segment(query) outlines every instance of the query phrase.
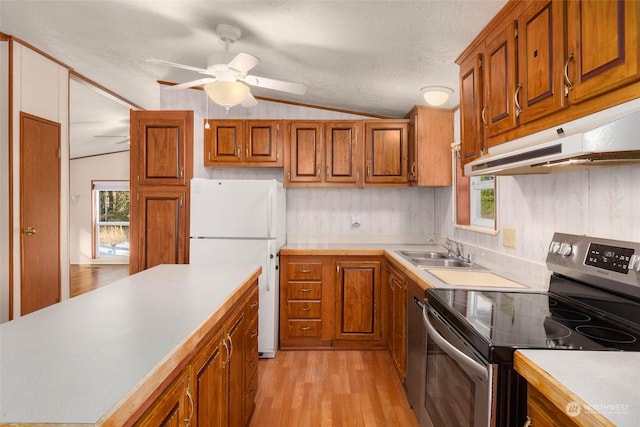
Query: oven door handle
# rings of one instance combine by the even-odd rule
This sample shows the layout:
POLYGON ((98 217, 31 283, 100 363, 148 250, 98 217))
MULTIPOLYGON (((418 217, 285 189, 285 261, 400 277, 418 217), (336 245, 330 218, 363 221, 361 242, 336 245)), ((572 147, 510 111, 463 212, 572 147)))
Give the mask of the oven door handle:
POLYGON ((471 373, 479 378, 483 381, 487 381, 488 377, 488 369, 483 365, 475 361, 448 342, 445 338, 440 335, 430 322, 428 318, 428 314, 429 308, 425 305, 423 312, 424 323, 427 329, 427 336, 432 338, 436 344, 440 347, 452 358, 463 367, 466 371, 471 373))

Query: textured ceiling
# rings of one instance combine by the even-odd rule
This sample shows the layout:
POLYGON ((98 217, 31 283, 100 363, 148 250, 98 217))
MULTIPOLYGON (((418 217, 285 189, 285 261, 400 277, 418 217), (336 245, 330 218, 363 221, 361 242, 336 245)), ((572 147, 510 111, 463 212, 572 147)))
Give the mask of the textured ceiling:
POLYGON ((148 57, 206 68, 208 55, 224 52, 224 44, 215 33, 215 26, 220 23, 234 24, 242 29, 243 35, 230 49, 232 53, 243 51, 259 57, 263 61, 250 72, 255 75, 304 83, 308 88, 306 95, 292 95, 267 89, 251 88, 254 95, 384 116, 403 117, 413 105, 424 104, 419 88, 428 85, 439 85, 451 87, 455 92, 444 108, 452 108, 458 104, 458 68, 454 60, 506 2, 502 0, 300 1, 189 1, 88 0, 62 1, 0 0, 0 31, 21 39, 63 62, 79 73, 145 109, 158 109, 160 96, 157 81, 185 82, 203 77, 198 73, 147 62, 148 57))

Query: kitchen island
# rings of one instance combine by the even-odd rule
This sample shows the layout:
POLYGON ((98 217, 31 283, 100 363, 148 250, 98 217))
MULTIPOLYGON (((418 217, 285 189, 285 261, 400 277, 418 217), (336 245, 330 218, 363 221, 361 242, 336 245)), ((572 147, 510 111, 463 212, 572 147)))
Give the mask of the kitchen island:
POLYGON ((117 282, 0 325, 0 425, 29 424, 127 425, 132 423, 148 409, 172 380, 180 375, 189 361, 204 345, 204 341, 225 322, 231 309, 236 311, 247 295, 256 296, 260 267, 231 268, 184 265, 161 265, 128 277, 117 282))
POLYGON ((640 374, 637 368, 640 363, 640 355, 636 352, 555 350, 518 350, 515 355, 514 364, 516 371, 526 379, 529 385, 529 415, 532 419, 532 426, 537 424, 532 409, 541 405, 545 413, 541 417, 552 416, 558 423, 562 419, 566 419, 566 425, 599 426, 637 427, 640 423, 640 393, 637 386, 640 382, 640 374))

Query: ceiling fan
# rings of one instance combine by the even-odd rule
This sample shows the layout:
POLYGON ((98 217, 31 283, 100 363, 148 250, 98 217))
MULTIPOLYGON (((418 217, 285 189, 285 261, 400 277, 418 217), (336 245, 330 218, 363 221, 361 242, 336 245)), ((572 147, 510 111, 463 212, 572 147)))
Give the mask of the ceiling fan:
MULTIPOLYGON (((194 71, 209 76, 204 78, 175 85, 167 88, 169 90, 181 89, 204 85, 204 89, 212 100, 227 110, 231 107, 240 103, 246 107, 256 105, 257 101, 250 92, 249 86, 259 87, 301 95, 306 92, 306 86, 302 84, 252 75, 247 74, 250 70, 260 63, 260 58, 247 53, 240 52, 227 63, 221 63, 217 60, 210 61, 206 69, 157 59, 147 59, 148 62, 164 64, 183 69, 194 71)), ((229 46, 240 38, 242 34, 241 30, 234 26, 226 24, 218 24, 215 31, 225 44, 225 53, 228 53, 229 46)))

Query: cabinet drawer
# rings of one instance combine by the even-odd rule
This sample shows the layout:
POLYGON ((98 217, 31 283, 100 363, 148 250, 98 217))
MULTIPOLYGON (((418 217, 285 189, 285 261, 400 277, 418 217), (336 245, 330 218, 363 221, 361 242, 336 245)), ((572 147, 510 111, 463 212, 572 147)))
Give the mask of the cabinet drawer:
POLYGON ((287 278, 290 280, 321 280, 322 276, 322 263, 297 263, 293 262, 288 264, 288 273, 287 278))
POLYGON ((248 385, 246 389, 245 408, 245 422, 247 426, 250 420, 252 415, 255 408, 255 401, 257 393, 258 387, 258 376, 254 375, 249 381, 248 385))
POLYGON ((321 320, 288 320, 288 337, 320 337, 322 332, 322 324, 321 320))
POLYGON ((287 304, 287 314, 290 319, 296 318, 300 318, 319 319, 321 316, 321 301, 292 301, 287 304))
POLYGON ((245 347, 248 351, 247 355, 247 359, 253 356, 254 347, 257 355, 258 331, 258 327, 257 322, 253 322, 255 323, 250 324, 246 331, 245 338, 245 347))
POLYGON ((287 284, 287 300, 317 300, 321 299, 322 287, 322 282, 295 282, 287 284))
POLYGON ((259 304, 258 289, 255 290, 251 295, 248 300, 245 307, 245 315, 247 319, 254 319, 258 315, 259 304))

